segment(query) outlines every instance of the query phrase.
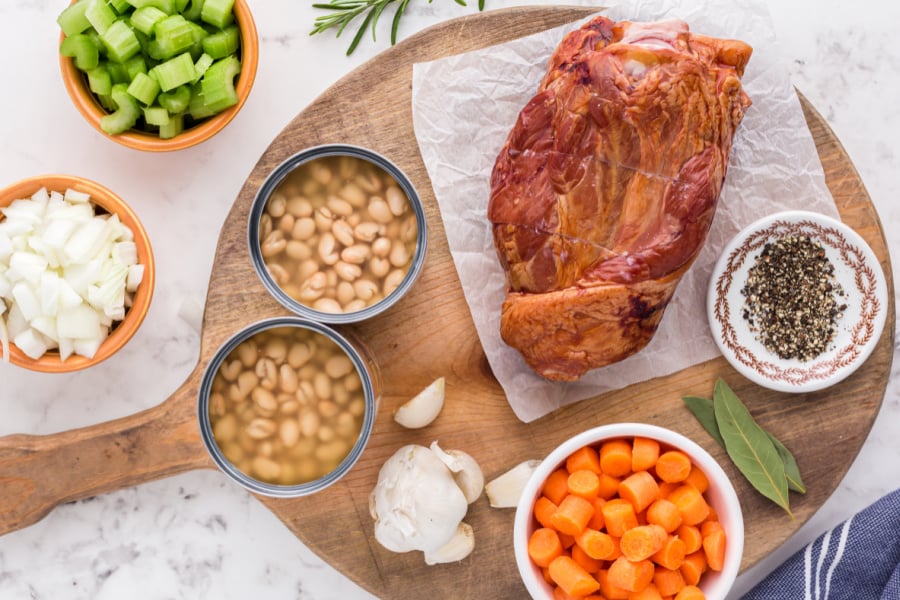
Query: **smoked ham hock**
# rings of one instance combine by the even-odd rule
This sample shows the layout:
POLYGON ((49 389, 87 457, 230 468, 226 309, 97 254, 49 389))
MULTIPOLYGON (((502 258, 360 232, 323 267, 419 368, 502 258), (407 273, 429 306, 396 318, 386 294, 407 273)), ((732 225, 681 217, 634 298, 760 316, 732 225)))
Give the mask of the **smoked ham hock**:
POLYGON ((750 103, 739 82, 752 50, 746 43, 693 34, 684 22, 637 23, 598 17, 565 36, 550 59, 547 72, 533 99, 522 110, 494 164, 488 213, 499 258, 506 272, 508 288, 501 315, 501 336, 507 344, 519 350, 533 371, 550 380, 577 380, 588 370, 624 359, 643 348, 653 336, 678 283, 699 252, 707 235, 725 176, 733 135, 750 103))

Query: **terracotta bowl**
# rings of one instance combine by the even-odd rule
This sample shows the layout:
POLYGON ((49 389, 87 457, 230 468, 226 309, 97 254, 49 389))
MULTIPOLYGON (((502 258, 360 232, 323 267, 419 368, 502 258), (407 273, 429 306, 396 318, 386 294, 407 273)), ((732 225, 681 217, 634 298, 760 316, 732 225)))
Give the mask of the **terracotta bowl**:
MULTIPOLYGON (((100 128, 100 119, 108 113, 101 105, 88 86, 86 76, 74 66, 73 59, 59 55, 62 76, 65 87, 76 108, 93 127, 102 134, 123 145, 134 149, 152 152, 166 152, 188 148, 209 139, 224 128, 238 113, 248 98, 257 72, 259 48, 259 42, 255 23, 246 0, 235 0, 234 13, 241 35, 241 71, 237 78, 236 89, 239 99, 237 104, 205 120, 170 139, 161 139, 158 135, 133 130, 110 136, 100 128)), ((60 42, 66 36, 61 33, 60 42)))
POLYGON ((118 196, 107 188, 93 181, 78 176, 53 174, 33 177, 20 181, 0 190, 0 207, 7 206, 17 199, 28 198, 42 187, 63 193, 70 188, 90 195, 91 201, 111 214, 117 214, 122 223, 132 230, 137 248, 138 262, 145 266, 143 278, 133 297, 133 305, 127 309, 125 319, 119 322, 91 359, 74 354, 62 362, 57 351, 49 351, 36 360, 28 357, 10 341, 9 347, 10 351, 9 362, 31 370, 52 373, 59 373, 81 370, 104 361, 124 346, 138 330, 148 311, 153 293, 155 280, 155 265, 151 247, 146 231, 134 211, 118 196))

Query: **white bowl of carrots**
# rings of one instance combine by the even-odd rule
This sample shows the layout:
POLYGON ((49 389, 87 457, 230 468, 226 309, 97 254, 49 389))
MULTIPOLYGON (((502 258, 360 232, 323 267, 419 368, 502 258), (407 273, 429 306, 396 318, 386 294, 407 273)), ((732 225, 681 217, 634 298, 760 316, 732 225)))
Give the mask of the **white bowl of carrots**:
POLYGON ((650 424, 624 423, 595 427, 566 440, 542 461, 528 482, 517 507, 514 528, 514 547, 518 570, 532 598, 560 600, 569 598, 723 600, 735 581, 742 560, 744 528, 740 504, 731 482, 717 462, 702 447, 677 432, 650 424))

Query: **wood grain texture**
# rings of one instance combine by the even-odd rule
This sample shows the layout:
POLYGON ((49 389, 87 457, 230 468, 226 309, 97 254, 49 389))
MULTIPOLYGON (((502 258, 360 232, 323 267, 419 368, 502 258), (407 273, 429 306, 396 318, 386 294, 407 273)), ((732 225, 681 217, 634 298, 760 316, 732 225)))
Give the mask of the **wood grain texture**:
MULTIPOLYGON (((429 252, 422 275, 408 296, 381 317, 353 328, 366 341, 381 366, 383 385, 380 409, 369 445, 357 464, 343 480, 315 496, 296 499, 260 498, 310 549, 378 597, 485 598, 526 597, 515 567, 512 546, 513 509, 490 509, 484 497, 471 506, 466 520, 475 528, 476 551, 461 563, 426 567, 420 553, 394 554, 382 549, 373 538, 367 500, 383 461, 401 445, 439 440, 445 448, 461 448, 477 458, 489 480, 525 458, 541 458, 570 435, 596 425, 620 421, 640 421, 669 427, 694 439, 719 460, 735 484, 744 508, 746 535, 743 569, 751 566, 795 532, 833 492, 863 444, 881 404, 890 371, 894 333, 893 287, 885 332, 871 357, 853 376, 828 390, 797 396, 768 391, 739 376, 722 358, 571 405, 526 425, 514 416, 484 356, 450 255, 439 212, 412 130, 410 91, 412 64, 483 47, 580 19, 597 9, 556 7, 506 9, 460 18, 428 29, 391 48, 335 84, 294 119, 264 152, 236 199, 220 235, 205 309, 199 364, 188 380, 165 404, 135 416, 35 441, 18 435, 0 439, 0 489, 21 500, 0 501, 0 533, 34 522, 57 502, 100 493, 193 468, 210 467, 194 421, 195 396, 201 372, 218 347, 241 328, 260 319, 287 313, 264 289, 250 264, 246 228, 250 205, 268 173, 289 156, 310 146, 335 142, 363 145, 386 155, 407 173, 423 198, 429 226, 429 252), (759 421, 794 451, 810 491, 804 496, 791 496, 794 520, 753 490, 680 402, 682 394, 711 395, 715 378, 725 377, 759 421), (440 418, 424 430, 409 431, 392 422, 391 411, 441 374, 447 378, 447 400, 440 418), (74 476, 55 486, 35 476, 41 470, 62 468, 84 473, 92 484, 79 486, 74 476), (128 458, 104 466, 99 458, 126 439, 133 441, 128 458), (159 446, 161 436, 151 434, 164 421, 178 433, 178 442, 159 446), (58 462, 58 447, 79 441, 76 464, 58 462)), ((821 116, 800 97, 833 194, 844 221, 868 240, 893 286, 886 241, 877 214, 851 162, 821 116)))

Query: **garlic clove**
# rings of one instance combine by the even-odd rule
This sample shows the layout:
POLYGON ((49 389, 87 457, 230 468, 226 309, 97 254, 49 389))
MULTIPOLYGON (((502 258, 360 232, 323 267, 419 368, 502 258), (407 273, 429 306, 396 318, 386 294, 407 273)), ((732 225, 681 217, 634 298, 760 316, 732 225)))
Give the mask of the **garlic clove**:
POLYGON ((451 538, 449 542, 440 548, 434 551, 424 553, 425 562, 429 565, 454 562, 460 561, 465 558, 473 551, 475 542, 474 537, 474 532, 471 526, 464 522, 460 522, 457 528, 456 534, 451 538))
POLYGON ((394 413, 394 420, 404 427, 413 429, 425 427, 434 421, 442 409, 445 396, 445 377, 439 377, 414 397, 396 409, 394 413))
POLYGON ((517 465, 508 471, 487 483, 484 490, 488 498, 491 507, 500 508, 516 507, 520 499, 525 486, 539 464, 540 460, 527 460, 517 465))
POLYGON ((439 447, 437 441, 431 443, 430 448, 447 467, 451 471, 454 480, 461 490, 469 504, 473 503, 481 494, 484 488, 484 477, 481 468, 472 456, 460 450, 453 450, 445 451, 439 447))

